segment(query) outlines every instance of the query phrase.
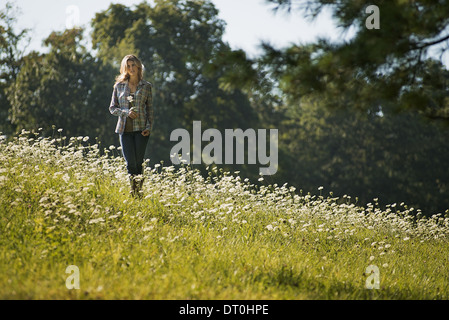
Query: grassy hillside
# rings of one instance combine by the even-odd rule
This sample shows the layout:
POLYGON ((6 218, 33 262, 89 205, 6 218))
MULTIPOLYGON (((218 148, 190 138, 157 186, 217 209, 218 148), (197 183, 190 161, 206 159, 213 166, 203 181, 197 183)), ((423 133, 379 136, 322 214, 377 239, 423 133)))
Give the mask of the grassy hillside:
POLYGON ((86 145, 87 137, 45 139, 25 133, 10 143, 0 142, 0 299, 449 299, 449 218, 438 215, 426 218, 404 204, 392 205, 385 210, 379 209, 375 201, 365 208, 356 206, 348 196, 338 200, 322 189, 322 196, 301 195, 294 187, 270 185, 257 187, 233 174, 211 171, 207 180, 191 169, 158 166, 146 168, 143 200, 129 197, 124 162, 116 149, 101 157, 98 145, 86 145), (78 267, 80 289, 68 289, 65 282, 73 274, 65 269, 72 265, 78 267), (372 277, 378 279, 379 288, 369 289, 372 277))

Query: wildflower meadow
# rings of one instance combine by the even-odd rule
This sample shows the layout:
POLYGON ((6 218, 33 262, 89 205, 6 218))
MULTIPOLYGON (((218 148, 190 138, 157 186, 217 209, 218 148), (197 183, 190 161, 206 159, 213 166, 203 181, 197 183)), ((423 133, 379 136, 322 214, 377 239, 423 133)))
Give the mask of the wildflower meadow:
POLYGON ((38 133, 24 131, 11 141, 1 140, 0 148, 0 298, 6 299, 328 299, 449 299, 449 217, 438 214, 429 217, 403 203, 380 208, 376 199, 366 206, 359 206, 349 195, 337 199, 330 190, 317 187, 319 195, 311 195, 288 185, 264 184, 263 175, 256 184, 233 173, 210 167, 206 178, 190 166, 147 165, 144 172, 145 179, 142 198, 130 198, 124 161, 119 151, 113 147, 103 149, 87 137, 67 138, 60 132, 51 137, 43 137, 38 133), (77 270, 76 287, 72 281, 71 270, 77 270))

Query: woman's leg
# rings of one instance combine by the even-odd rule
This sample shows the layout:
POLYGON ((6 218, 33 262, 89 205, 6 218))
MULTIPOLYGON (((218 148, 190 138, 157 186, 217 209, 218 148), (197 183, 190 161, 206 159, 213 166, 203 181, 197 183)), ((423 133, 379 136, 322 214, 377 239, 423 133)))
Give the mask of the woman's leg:
POLYGON ((135 139, 133 133, 123 133, 120 137, 120 144, 122 149, 122 153, 126 162, 126 163, 128 174, 133 175, 139 174, 138 172, 138 168, 136 158, 136 146, 135 139))
POLYGON ((143 174, 143 165, 146 148, 149 138, 142 136, 140 132, 133 132, 131 133, 123 133, 120 137, 120 141, 122 148, 122 152, 126 162, 127 166, 127 171, 130 176, 131 194, 135 196, 140 194, 139 193, 143 183, 143 177, 135 177, 143 174))
POLYGON ((129 180, 131 191, 130 190, 131 195, 136 195, 136 182, 133 176, 136 174, 137 168, 135 156, 135 144, 133 135, 130 133, 124 133, 120 135, 120 144, 122 149, 122 153, 126 163, 127 171, 129 175, 129 180))
POLYGON ((135 136, 135 156, 137 167, 138 174, 143 174, 143 166, 146 150, 147 145, 149 140, 149 136, 142 136, 141 132, 137 132, 135 136))

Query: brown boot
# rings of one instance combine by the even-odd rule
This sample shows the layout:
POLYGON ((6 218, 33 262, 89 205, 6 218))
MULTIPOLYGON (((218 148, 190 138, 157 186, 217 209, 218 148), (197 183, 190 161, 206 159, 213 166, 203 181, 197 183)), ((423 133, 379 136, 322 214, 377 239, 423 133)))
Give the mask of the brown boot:
POLYGON ((131 175, 129 178, 130 183, 130 187, 131 191, 130 190, 130 195, 134 197, 137 195, 137 182, 135 176, 131 175))
POLYGON ((144 197, 143 196, 143 192, 142 190, 144 179, 141 175, 140 177, 136 178, 136 195, 140 198, 144 197))

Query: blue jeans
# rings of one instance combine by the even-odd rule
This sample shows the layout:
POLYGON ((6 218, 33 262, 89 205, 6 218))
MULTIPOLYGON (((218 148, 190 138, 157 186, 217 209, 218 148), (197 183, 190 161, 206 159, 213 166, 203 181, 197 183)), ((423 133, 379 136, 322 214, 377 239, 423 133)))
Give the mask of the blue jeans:
POLYGON ((128 174, 135 175, 143 174, 143 166, 145 153, 148 141, 149 141, 149 136, 143 136, 139 130, 134 132, 126 132, 120 135, 120 144, 122 149, 122 153, 125 159, 127 167, 128 174))

